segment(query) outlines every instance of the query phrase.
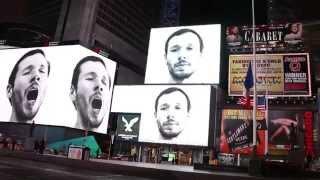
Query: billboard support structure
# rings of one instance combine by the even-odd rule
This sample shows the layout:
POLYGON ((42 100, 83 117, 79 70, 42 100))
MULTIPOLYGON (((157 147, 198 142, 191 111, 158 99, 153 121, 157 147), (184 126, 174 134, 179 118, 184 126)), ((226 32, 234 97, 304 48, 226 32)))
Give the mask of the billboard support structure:
POLYGON ((253 60, 252 58, 253 64, 253 85, 254 83, 253 90, 253 101, 254 99, 253 108, 253 143, 253 147, 254 145, 253 152, 254 157, 256 154, 256 122, 257 124, 256 119, 256 57, 255 40, 255 21, 254 4, 254 0, 252 0, 252 19, 253 35, 254 33, 253 40, 253 60))

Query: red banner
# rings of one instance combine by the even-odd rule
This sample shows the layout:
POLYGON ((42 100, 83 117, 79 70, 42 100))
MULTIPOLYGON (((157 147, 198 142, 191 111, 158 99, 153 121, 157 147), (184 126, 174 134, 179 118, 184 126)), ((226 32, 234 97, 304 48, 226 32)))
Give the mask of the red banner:
POLYGON ((309 111, 304 113, 304 117, 305 133, 305 155, 307 156, 309 155, 314 156, 313 141, 313 123, 312 125, 313 119, 313 113, 309 111))

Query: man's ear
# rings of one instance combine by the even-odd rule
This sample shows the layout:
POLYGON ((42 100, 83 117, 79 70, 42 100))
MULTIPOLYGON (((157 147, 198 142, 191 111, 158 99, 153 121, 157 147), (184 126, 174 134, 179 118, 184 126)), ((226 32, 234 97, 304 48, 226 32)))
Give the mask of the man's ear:
POLYGON ((188 111, 187 116, 189 119, 191 115, 190 116, 190 112, 189 113, 188 111))
POLYGON ((75 103, 76 97, 76 90, 74 86, 72 85, 70 89, 70 94, 69 95, 72 102, 76 110, 77 110, 76 101, 75 103))
POLYGON ((76 90, 74 86, 72 85, 70 89, 70 95, 69 93, 70 99, 74 102, 76 99, 76 90))
POLYGON ((13 88, 11 84, 8 84, 7 87, 7 96, 11 104, 11 99, 13 92, 13 88))
POLYGON ((157 112, 155 110, 154 115, 154 117, 157 123, 158 126, 159 124, 159 119, 157 117, 157 112))
POLYGON ((164 53, 164 56, 163 56, 166 62, 166 64, 168 64, 167 55, 168 54, 164 53))

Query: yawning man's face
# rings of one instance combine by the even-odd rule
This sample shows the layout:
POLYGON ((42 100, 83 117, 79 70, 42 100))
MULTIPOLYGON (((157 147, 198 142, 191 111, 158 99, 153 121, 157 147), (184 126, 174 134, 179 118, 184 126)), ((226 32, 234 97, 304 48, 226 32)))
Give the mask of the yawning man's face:
POLYGON ((76 90, 76 94, 75 103, 78 111, 82 120, 82 125, 89 128, 97 128, 101 124, 108 109, 107 105, 106 100, 109 90, 109 83, 107 71, 101 62, 88 61, 82 64, 80 68, 80 72, 76 90))
POLYGON ((38 53, 27 57, 22 61, 20 62, 13 85, 9 86, 9 91, 8 95, 11 100, 12 106, 16 114, 18 121, 25 121, 33 119, 37 113, 43 101, 47 87, 48 71, 48 62, 42 54, 38 53))

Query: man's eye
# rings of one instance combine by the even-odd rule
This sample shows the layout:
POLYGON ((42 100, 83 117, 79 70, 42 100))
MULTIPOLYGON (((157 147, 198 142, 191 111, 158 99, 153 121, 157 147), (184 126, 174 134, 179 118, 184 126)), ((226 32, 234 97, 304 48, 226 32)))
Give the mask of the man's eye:
POLYGON ((105 79, 103 79, 102 82, 103 85, 107 86, 107 83, 105 79))
POLYGON ((161 110, 163 111, 168 109, 168 106, 161 106, 160 109, 161 110))
POLYGON ((27 75, 30 74, 31 70, 27 70, 29 71, 25 71, 24 70, 23 75, 27 75))
POLYGON ((170 52, 176 52, 178 50, 176 49, 171 49, 170 52))
POLYGON ((193 50, 193 47, 187 47, 187 50, 193 50))
POLYGON ((180 110, 181 108, 181 106, 175 106, 175 109, 180 110))
POLYGON ((47 72, 43 69, 39 69, 39 72, 41 73, 45 73, 47 72))
POLYGON ((95 79, 92 77, 87 77, 86 80, 87 80, 91 81, 95 79))
POLYGON ((180 48, 178 47, 172 47, 171 49, 170 47, 170 52, 176 52, 180 50, 180 48))

